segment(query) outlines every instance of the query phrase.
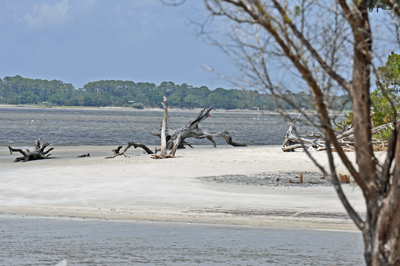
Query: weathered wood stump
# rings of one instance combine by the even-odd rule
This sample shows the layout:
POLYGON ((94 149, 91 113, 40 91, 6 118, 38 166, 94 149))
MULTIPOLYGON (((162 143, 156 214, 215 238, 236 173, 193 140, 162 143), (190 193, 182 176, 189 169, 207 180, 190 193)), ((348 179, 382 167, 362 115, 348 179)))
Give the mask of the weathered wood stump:
POLYGON ((16 149, 9 146, 8 146, 11 155, 14 152, 18 152, 24 155, 13 160, 13 162, 17 162, 22 161, 26 162, 27 161, 45 159, 51 159, 49 152, 55 148, 49 148, 49 149, 45 151, 46 147, 47 147, 51 144, 49 142, 45 142, 42 146, 40 142, 41 138, 41 136, 39 139, 35 141, 35 150, 33 151, 28 150, 30 149, 26 149, 26 152, 21 149, 16 149))
POLYGON ((168 155, 167 152, 167 138, 166 133, 168 126, 167 127, 168 117, 168 111, 166 103, 167 98, 164 96, 162 104, 164 110, 164 114, 160 136, 161 140, 161 151, 159 155, 155 154, 151 156, 151 158, 156 159, 175 158, 175 154, 178 147, 180 143, 181 137, 179 134, 176 139, 172 142, 173 144, 171 151, 168 155))

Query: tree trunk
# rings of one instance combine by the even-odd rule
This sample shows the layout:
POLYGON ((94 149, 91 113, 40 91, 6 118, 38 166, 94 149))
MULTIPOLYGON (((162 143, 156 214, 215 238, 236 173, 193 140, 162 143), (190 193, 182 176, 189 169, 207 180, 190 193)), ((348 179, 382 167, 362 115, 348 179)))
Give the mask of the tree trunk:
POLYGON ((172 150, 169 155, 168 153, 167 155, 167 137, 166 130, 167 132, 168 112, 167 106, 166 103, 167 99, 164 95, 164 99, 162 103, 164 111, 164 115, 162 125, 160 136, 161 140, 161 152, 159 155, 155 154, 151 156, 151 158, 156 159, 175 158, 175 154, 176 150, 180 143, 180 135, 178 142, 175 142, 172 150))
POLYGON ((166 134, 167 126, 168 114, 168 110, 166 104, 167 97, 166 99, 165 95, 162 103, 164 111, 164 115, 162 124, 161 135, 161 151, 159 157, 161 158, 165 158, 167 155, 167 147, 166 134))

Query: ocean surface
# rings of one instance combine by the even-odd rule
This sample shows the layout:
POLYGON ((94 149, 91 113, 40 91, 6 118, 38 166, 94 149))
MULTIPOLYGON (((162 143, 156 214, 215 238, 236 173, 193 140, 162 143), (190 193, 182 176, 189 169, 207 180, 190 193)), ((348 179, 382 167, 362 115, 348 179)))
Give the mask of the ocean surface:
POLYGON ((222 265, 226 266, 261 265, 298 265, 339 266, 364 265, 362 238, 360 232, 285 229, 257 227, 204 225, 196 224, 144 222, 110 221, 63 218, 40 218, 5 215, 0 215, 0 265, 55 265, 62 260, 67 260, 68 265, 180 265, 184 266, 197 265, 222 265))
MULTIPOLYGON (((95 110, 52 109, 48 108, 38 109, 16 108, 0 108, 0 146, 7 145, 21 147, 34 145, 34 140, 42 136, 42 140, 50 143, 54 146, 72 146, 85 145, 94 146, 123 145, 130 141, 138 142, 148 145, 160 145, 160 140, 157 136, 153 136, 150 132, 159 132, 164 112, 154 111, 95 110)), ((249 145, 278 145, 282 143, 282 139, 289 127, 279 114, 265 114, 261 112, 257 114, 245 113, 215 113, 211 112, 211 116, 201 123, 199 127, 208 129, 212 131, 234 131, 238 134, 232 134, 235 142, 245 143, 249 145)), ((195 117, 197 113, 191 112, 171 112, 169 125, 174 128, 179 128, 195 117)), ((206 139, 186 139, 190 144, 207 145, 212 144, 206 139)), ((300 133, 308 129, 309 133, 313 131, 312 127, 300 126, 300 133)), ((225 139, 215 138, 218 145, 226 145, 225 139)))

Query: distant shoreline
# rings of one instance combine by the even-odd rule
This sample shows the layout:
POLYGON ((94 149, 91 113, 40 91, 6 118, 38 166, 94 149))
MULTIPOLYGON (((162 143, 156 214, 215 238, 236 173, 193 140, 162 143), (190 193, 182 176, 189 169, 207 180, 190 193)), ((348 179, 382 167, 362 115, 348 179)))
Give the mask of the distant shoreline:
MULTIPOLYGON (((27 105, 18 105, 0 104, 0 109, 4 108, 21 109, 21 108, 26 109, 55 109, 64 110, 62 109, 71 110, 100 110, 102 111, 107 110, 116 111, 114 110, 121 111, 137 111, 141 112, 148 111, 163 112, 163 109, 159 108, 151 108, 137 109, 130 107, 102 107, 80 106, 49 106, 27 105)), ((280 113, 276 111, 268 110, 258 110, 236 109, 232 110, 218 109, 213 109, 212 112, 215 113, 235 113, 258 114, 263 114, 280 115, 280 113)), ((201 111, 201 108, 188 109, 174 108, 169 107, 168 110, 170 112, 182 112, 197 113, 201 111)), ((285 113, 290 114, 298 114, 298 111, 289 110, 285 113)), ((306 111, 309 112, 315 112, 313 111, 306 111)))

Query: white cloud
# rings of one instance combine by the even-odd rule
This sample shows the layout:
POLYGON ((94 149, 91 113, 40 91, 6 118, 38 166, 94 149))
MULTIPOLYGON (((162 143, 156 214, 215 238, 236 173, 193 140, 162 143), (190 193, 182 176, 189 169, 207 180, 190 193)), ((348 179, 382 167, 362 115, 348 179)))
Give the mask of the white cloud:
POLYGON ((92 10, 97 4, 100 1, 96 0, 80 0, 76 1, 77 0, 73 1, 73 6, 76 11, 78 11, 82 13, 92 10))
POLYGON ((38 5, 35 5, 32 12, 25 15, 23 19, 27 24, 28 22, 29 27, 35 28, 39 28, 44 26, 53 25, 60 25, 64 23, 68 18, 68 12, 71 8, 67 0, 61 0, 63 1, 53 4, 49 4, 44 2, 38 5))

